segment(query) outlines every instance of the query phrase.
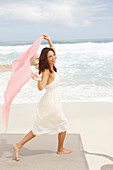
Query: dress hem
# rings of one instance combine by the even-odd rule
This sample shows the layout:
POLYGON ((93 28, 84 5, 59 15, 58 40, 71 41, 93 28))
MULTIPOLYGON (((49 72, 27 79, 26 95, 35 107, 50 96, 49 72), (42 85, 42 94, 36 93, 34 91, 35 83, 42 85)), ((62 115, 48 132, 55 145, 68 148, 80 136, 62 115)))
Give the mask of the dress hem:
POLYGON ((55 134, 66 131, 68 130, 67 126, 69 126, 67 121, 66 123, 65 121, 65 124, 58 126, 60 127, 52 128, 42 128, 42 129, 35 126, 34 125, 32 131, 33 133, 33 134, 38 136, 46 134, 55 134))

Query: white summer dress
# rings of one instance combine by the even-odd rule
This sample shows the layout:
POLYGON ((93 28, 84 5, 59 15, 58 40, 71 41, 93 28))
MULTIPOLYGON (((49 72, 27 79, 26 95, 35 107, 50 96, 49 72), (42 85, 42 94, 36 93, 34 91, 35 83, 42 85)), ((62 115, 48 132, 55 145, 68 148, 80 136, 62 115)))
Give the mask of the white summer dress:
POLYGON ((62 132, 67 130, 69 126, 69 124, 67 118, 66 118, 62 109, 62 103, 60 98, 59 89, 59 80, 60 80, 59 76, 57 72, 53 72, 55 73, 55 77, 53 81, 49 84, 45 86, 46 91, 45 93, 40 100, 37 105, 37 109, 36 116, 33 126, 32 130, 33 134, 37 135, 38 136, 44 134, 53 134, 62 132))

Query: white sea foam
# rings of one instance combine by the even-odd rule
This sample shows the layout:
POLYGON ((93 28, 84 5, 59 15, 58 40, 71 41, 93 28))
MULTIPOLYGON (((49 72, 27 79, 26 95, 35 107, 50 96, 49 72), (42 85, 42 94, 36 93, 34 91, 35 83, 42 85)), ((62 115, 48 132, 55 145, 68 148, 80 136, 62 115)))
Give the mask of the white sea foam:
MULTIPOLYGON (((113 42, 100 43, 88 42, 83 43, 72 43, 64 44, 66 43, 58 44, 54 44, 55 50, 56 48, 57 57, 55 66, 57 67, 61 79, 60 84, 60 88, 61 96, 62 100, 73 101, 84 101, 82 100, 91 101, 113 101, 113 42)), ((30 80, 21 90, 14 100, 13 102, 36 102, 40 98, 44 91, 41 92, 37 90, 36 81, 30 80)), ((19 56, 26 50, 31 46, 29 45, 17 45, 13 46, 0 46, 0 65, 6 64, 10 64, 19 56)), ((3 93, 5 90, 11 74, 8 69, 8 72, 0 72, 0 98, 1 98, 0 102, 3 102, 3 93)), ((40 53, 42 48, 46 47, 47 45, 42 44, 39 49, 37 55, 41 54, 40 53)))

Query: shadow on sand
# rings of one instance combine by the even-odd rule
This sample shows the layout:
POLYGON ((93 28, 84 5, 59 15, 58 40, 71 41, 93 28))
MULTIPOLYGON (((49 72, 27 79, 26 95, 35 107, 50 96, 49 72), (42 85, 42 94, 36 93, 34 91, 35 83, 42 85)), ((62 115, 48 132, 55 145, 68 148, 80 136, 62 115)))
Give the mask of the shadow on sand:
MULTIPOLYGON (((113 157, 105 154, 95 153, 84 151, 84 154, 95 155, 96 156, 100 156, 108 159, 113 162, 113 157)), ((107 164, 102 166, 101 166, 100 170, 113 170, 113 164, 107 164)))
MULTIPOLYGON (((56 153, 54 151, 50 150, 41 150, 43 149, 39 150, 40 149, 36 150, 32 150, 25 147, 24 146, 20 152, 20 156, 31 156, 39 154, 44 154, 49 153, 47 154, 56 153)), ((13 144, 8 144, 6 139, 0 139, 0 156, 1 158, 6 150, 8 152, 12 155, 5 157, 8 158, 12 158, 14 155, 14 151, 12 145, 13 144)))

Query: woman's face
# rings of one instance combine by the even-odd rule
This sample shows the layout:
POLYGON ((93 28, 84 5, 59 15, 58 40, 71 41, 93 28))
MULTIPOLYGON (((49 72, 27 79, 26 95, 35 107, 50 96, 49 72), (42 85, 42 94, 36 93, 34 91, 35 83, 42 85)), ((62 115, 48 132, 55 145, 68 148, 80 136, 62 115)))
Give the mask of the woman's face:
POLYGON ((47 54, 47 58, 49 65, 51 65, 55 64, 56 60, 56 56, 53 51, 50 50, 47 54))

